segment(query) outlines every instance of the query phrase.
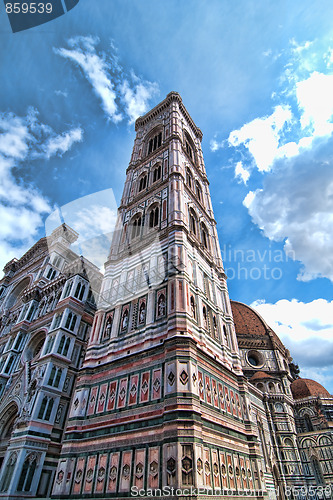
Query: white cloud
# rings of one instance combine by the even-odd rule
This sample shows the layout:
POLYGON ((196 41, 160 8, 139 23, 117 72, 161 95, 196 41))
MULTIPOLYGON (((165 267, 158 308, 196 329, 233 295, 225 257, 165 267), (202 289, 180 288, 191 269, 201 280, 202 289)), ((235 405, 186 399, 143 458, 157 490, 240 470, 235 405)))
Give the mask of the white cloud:
POLYGON ((296 84, 296 94, 299 107, 302 111, 301 119, 300 121, 302 128, 311 127, 313 136, 321 136, 330 135, 333 130, 333 125, 330 121, 333 114, 333 75, 327 75, 314 71, 308 79, 301 81, 296 84))
POLYGON ((239 179, 245 184, 246 184, 250 176, 250 172, 243 166, 242 162, 238 162, 236 165, 235 170, 235 177, 239 179))
POLYGON ((0 218, 1 222, 0 229, 0 270, 12 257, 20 255, 29 248, 34 241, 39 227, 43 225, 43 215, 51 210, 48 200, 31 184, 25 183, 23 179, 16 179, 14 175, 14 168, 22 166, 24 162, 38 158, 49 158, 57 154, 61 155, 71 148, 73 144, 82 138, 82 129, 73 129, 63 134, 57 135, 52 128, 38 121, 38 111, 30 109, 25 117, 20 117, 10 113, 0 113, 0 218))
POLYGON ((281 155, 285 156, 288 153, 286 149, 280 150, 280 134, 285 125, 291 122, 293 116, 289 106, 276 106, 272 114, 263 118, 257 118, 250 122, 244 125, 238 130, 231 132, 228 139, 230 145, 236 147, 243 146, 248 149, 254 160, 259 171, 269 171, 271 168, 275 159, 281 155))
POLYGON ((146 82, 141 82, 132 89, 129 83, 126 79, 121 86, 121 91, 123 100, 125 104, 126 113, 129 117, 129 123, 134 123, 136 119, 144 114, 148 110, 149 106, 148 104, 150 99, 158 93, 158 86, 156 83, 146 82))
POLYGON ((323 299, 317 299, 307 303, 292 299, 291 301, 287 300, 280 300, 273 304, 262 301, 257 301, 251 305, 253 306, 280 338, 289 350, 291 355, 300 366, 301 370, 301 376, 305 378, 312 378, 324 384, 329 383, 333 380, 332 368, 333 356, 333 303, 323 299))
POLYGON ((110 119, 116 123, 123 119, 118 112, 118 108, 116 102, 116 94, 114 90, 114 86, 109 77, 108 73, 108 66, 104 58, 96 53, 95 46, 99 39, 94 40, 90 37, 79 37, 70 40, 70 45, 74 48, 70 49, 61 48, 54 51, 62 57, 72 60, 81 67, 85 76, 92 86, 95 93, 101 99, 103 109, 110 119))
MULTIPOLYGON (((118 58, 115 54, 107 55, 104 53, 97 53, 96 46, 99 42, 99 38, 88 37, 76 37, 69 40, 70 49, 62 48, 54 49, 57 54, 76 63, 82 70, 86 78, 90 83, 96 95, 100 98, 103 110, 108 117, 115 123, 119 122, 123 118, 123 114, 127 115, 129 119, 129 123, 133 123, 139 116, 145 113, 149 108, 149 100, 160 92, 157 83, 141 80, 131 70, 129 75, 125 77, 125 72, 119 62, 118 58)), ((114 53, 115 47, 111 44, 114 53)))
POLYGON ((43 150, 45 151, 45 155, 47 159, 57 154, 61 156, 71 148, 73 144, 77 142, 81 142, 83 138, 83 132, 81 128, 76 128, 62 134, 52 137, 50 137, 44 145, 43 150))
POLYGON ((303 151, 299 156, 285 160, 280 160, 272 173, 264 178, 263 188, 252 191, 247 195, 243 203, 248 209, 254 223, 262 229, 265 236, 274 241, 284 241, 284 247, 287 254, 294 255, 295 259, 301 261, 304 266, 298 278, 305 281, 319 277, 326 277, 333 281, 333 163, 332 156, 333 138, 327 141, 317 139, 312 149, 303 151))
POLYGON ((210 141, 210 150, 213 152, 215 152, 220 149, 224 147, 226 143, 226 141, 224 141, 218 142, 215 138, 210 141))

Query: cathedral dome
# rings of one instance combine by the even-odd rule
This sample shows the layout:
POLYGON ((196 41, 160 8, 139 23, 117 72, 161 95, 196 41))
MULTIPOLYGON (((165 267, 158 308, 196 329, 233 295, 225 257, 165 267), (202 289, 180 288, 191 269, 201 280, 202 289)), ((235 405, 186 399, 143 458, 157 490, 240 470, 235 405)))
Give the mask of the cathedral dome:
POLYGON ((291 385, 291 389, 294 399, 299 399, 312 396, 316 396, 331 397, 328 391, 320 384, 313 380, 300 378, 293 381, 291 385))
POLYGON ((253 309, 245 304, 231 300, 230 302, 235 325, 236 336, 257 337, 257 339, 263 338, 270 339, 277 346, 284 351, 287 356, 289 354, 279 338, 274 331, 270 328, 257 311, 253 309))
POLYGON ((235 325, 236 333, 242 335, 267 335, 268 328, 264 321, 257 312, 256 312, 250 307, 244 304, 239 302, 231 301, 232 311, 235 325))

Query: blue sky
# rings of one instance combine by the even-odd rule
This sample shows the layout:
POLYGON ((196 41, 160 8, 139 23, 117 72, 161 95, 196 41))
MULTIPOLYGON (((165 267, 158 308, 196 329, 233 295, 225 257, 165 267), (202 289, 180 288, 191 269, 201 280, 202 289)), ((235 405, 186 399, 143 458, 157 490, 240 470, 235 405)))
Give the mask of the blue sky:
POLYGON ((294 358, 302 367, 302 376, 317 379, 333 392, 333 314, 332 291, 333 269, 333 123, 333 32, 331 25, 333 6, 330 1, 267 1, 263 2, 212 0, 131 1, 127 0, 80 0, 78 6, 64 16, 40 27, 12 35, 5 11, 0 12, 1 64, 0 121, 1 220, 0 265, 20 254, 45 233, 44 221, 57 206, 77 207, 79 198, 87 196, 95 210, 90 212, 79 204, 85 223, 105 234, 112 225, 115 206, 119 201, 135 135, 134 120, 159 102, 172 90, 178 91, 191 115, 204 134, 202 144, 231 298, 254 305, 290 349, 294 358), (100 218, 98 200, 110 199, 100 218), (113 194, 95 195, 105 189, 112 189, 113 194))

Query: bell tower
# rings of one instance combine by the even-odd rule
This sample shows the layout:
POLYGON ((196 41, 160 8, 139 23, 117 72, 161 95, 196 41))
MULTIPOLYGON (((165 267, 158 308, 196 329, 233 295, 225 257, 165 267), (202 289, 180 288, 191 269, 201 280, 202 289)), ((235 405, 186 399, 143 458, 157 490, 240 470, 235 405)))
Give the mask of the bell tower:
POLYGON ((258 490, 263 488, 260 450, 248 415, 249 399, 246 381, 242 371, 221 255, 201 146, 202 134, 189 115, 178 92, 171 92, 161 103, 135 122, 136 136, 118 214, 117 224, 108 258, 98 307, 84 361, 78 376, 53 491, 54 498, 120 498, 144 491, 169 488, 171 498, 173 487, 185 490, 192 487, 212 490, 217 494, 223 489, 230 490, 225 499, 242 490, 258 490))

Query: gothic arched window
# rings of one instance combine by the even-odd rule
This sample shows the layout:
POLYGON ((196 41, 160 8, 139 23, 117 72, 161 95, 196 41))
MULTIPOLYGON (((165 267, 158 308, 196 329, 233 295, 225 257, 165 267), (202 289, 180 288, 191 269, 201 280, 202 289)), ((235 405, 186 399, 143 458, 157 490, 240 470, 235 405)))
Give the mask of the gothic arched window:
POLYGON ((197 219, 195 214, 193 210, 191 209, 190 208, 189 217, 189 222, 190 232, 196 236, 197 232, 197 219))
POLYGON ((196 192, 198 201, 202 202, 202 190, 200 185, 198 181, 196 181, 196 192))
POLYGON ((158 166, 154 168, 153 173, 153 183, 160 179, 161 177, 161 164, 158 165, 158 166))
POLYGON ((145 174, 142 176, 141 177, 139 181, 139 192, 144 191, 142 190, 146 189, 147 185, 147 175, 145 174))
POLYGON ((23 491, 27 492, 30 491, 31 486, 34 475, 37 465, 37 456, 33 453, 26 458, 23 464, 22 470, 18 484, 17 491, 23 491))
POLYGON ((202 223, 201 226, 201 234, 202 244, 208 251, 209 249, 209 238, 208 231, 204 223, 202 223))
POLYGON ((196 312, 195 301, 193 295, 191 295, 190 300, 191 313, 193 318, 196 319, 196 312))
POLYGON ((192 191, 193 187, 193 177, 189 168, 187 168, 186 171, 186 184, 192 191))
POLYGON ((149 154, 154 151, 161 146, 162 142, 162 132, 159 132, 149 140, 148 145, 148 154, 149 154))
POLYGON ((206 330, 208 328, 207 319, 207 311, 205 306, 203 306, 203 326, 206 330))
POLYGON ((77 318, 77 316, 71 312, 69 312, 67 318, 65 326, 65 328, 70 330, 73 331, 75 327, 77 318))
POLYGON ((132 239, 139 237, 141 232, 142 218, 140 214, 133 219, 132 226, 132 239))
POLYGON ((150 210, 149 215, 149 227, 151 228, 155 227, 159 225, 159 207, 156 205, 150 210))
POLYGON ((78 300, 82 300, 83 297, 85 292, 85 285, 80 282, 77 285, 74 295, 74 297, 80 299, 78 300))

